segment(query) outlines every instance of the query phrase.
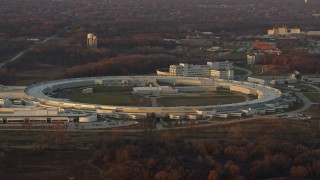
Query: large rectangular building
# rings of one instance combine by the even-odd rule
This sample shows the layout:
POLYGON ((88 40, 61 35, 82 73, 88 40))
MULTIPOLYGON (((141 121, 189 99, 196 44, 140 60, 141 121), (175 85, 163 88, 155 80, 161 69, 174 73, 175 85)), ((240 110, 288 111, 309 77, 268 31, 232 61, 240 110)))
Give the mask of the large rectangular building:
POLYGON ((95 121, 97 120, 97 116, 96 114, 86 113, 76 112, 78 113, 70 112, 66 112, 60 108, 39 108, 33 107, 31 108, 0 108, 0 123, 27 123, 42 122, 46 123, 77 122, 90 122, 95 121))
POLYGON ((230 70, 231 69, 227 70, 211 70, 211 77, 215 77, 221 79, 225 79, 230 80, 234 79, 234 70, 230 70))
POLYGON ((208 77, 210 73, 210 67, 207 65, 197 65, 182 63, 178 64, 180 65, 170 65, 170 75, 173 76, 177 76, 194 77, 208 77))
POLYGON ((170 75, 173 76, 195 77, 216 77, 222 79, 234 79, 234 75, 233 64, 227 61, 223 62, 209 62, 208 61, 206 65, 198 65, 183 63, 178 64, 180 65, 170 65, 169 72, 170 75))
POLYGON ((278 27, 280 28, 276 28, 268 29, 267 34, 270 35, 280 35, 284 36, 289 35, 294 35, 301 34, 301 30, 298 28, 294 28, 278 27))

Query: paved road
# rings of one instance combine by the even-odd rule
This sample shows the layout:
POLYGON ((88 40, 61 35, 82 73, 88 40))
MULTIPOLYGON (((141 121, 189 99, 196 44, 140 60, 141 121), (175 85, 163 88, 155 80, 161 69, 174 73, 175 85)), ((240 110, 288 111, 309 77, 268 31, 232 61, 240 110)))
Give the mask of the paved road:
POLYGON ((153 107, 158 107, 157 100, 158 99, 153 97, 151 98, 150 98, 152 106, 153 107))
MULTIPOLYGON (((14 62, 15 61, 24 55, 24 54, 32 49, 32 47, 31 47, 27 49, 22 51, 15 56, 8 60, 3 62, 4 63, 0 63, 0 68, 5 66, 7 64, 11 62, 14 62)), ((56 35, 54 35, 52 36, 47 38, 40 42, 41 43, 45 43, 52 39, 56 37, 56 35)))
POLYGON ((5 66, 5 65, 18 59, 22 56, 27 52, 31 49, 30 48, 28 49, 23 51, 18 54, 12 58, 2 63, 0 63, 0 68, 5 66))
POLYGON ((319 92, 320 92, 320 88, 317 86, 310 84, 305 83, 304 85, 306 85, 315 89, 319 92))
POLYGON ((313 103, 301 92, 295 92, 296 96, 301 100, 303 101, 303 105, 300 109, 293 111, 289 112, 292 113, 296 113, 304 111, 308 109, 312 104, 316 104, 314 103, 313 103))
MULTIPOLYGON (((89 130, 71 129, 73 130, 67 129, 56 129, 58 130, 50 129, 44 129, 46 130, 40 129, 31 129, 27 131, 31 131, 37 132, 48 131, 60 131, 79 132, 142 132, 145 130, 143 129, 119 129, 115 130, 113 129, 89 130)), ((219 125, 224 125, 237 123, 242 122, 251 121, 256 119, 267 118, 271 118, 269 117, 253 117, 249 118, 237 120, 233 120, 219 121, 212 121, 212 123, 208 124, 203 124, 191 127, 194 128, 203 127, 219 125)), ((157 130, 167 130, 186 129, 190 129, 190 126, 179 127, 175 128, 161 128, 159 125, 159 129, 154 129, 157 130)), ((0 129, 0 131, 26 131, 26 129, 0 129)))
POLYGON ((253 72, 247 69, 242 68, 234 66, 234 69, 237 69, 242 70, 247 72, 247 74, 245 75, 242 76, 250 76, 254 73, 253 72))
POLYGON ((162 124, 159 122, 157 122, 156 125, 156 129, 159 130, 164 128, 162 124))
POLYGON ((236 69, 242 70, 247 72, 247 74, 245 75, 235 75, 236 78, 234 79, 241 81, 246 81, 248 76, 251 76, 253 74, 252 71, 242 68, 234 66, 235 70, 236 69))

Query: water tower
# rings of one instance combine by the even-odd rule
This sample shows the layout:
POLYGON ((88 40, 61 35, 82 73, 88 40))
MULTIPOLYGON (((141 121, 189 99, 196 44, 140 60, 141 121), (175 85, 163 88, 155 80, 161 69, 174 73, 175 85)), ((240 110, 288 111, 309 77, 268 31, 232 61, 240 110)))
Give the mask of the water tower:
POLYGON ((97 36, 96 36, 92 33, 88 33, 87 36, 87 47, 90 48, 97 48, 97 36))

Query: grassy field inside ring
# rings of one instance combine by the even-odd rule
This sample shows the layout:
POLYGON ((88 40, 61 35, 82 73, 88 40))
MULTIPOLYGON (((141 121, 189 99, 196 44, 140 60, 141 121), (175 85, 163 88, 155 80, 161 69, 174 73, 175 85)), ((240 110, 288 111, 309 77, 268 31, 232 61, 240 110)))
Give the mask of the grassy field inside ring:
MULTIPOLYGON (((65 98, 77 102, 92 104, 112 105, 119 106, 138 106, 151 107, 151 99, 142 95, 132 94, 132 86, 92 86, 93 90, 93 93, 86 94, 82 93, 82 90, 89 87, 82 87, 67 89, 57 92, 59 98, 65 98)), ((245 101, 245 97, 228 91, 219 91, 215 92, 197 92, 187 93, 184 95, 167 96, 156 98, 158 106, 168 107, 181 106, 201 106, 212 105, 225 104, 236 103, 245 101)))
POLYGON ((82 93, 82 89, 85 89, 82 87, 83 88, 78 88, 68 89, 63 91, 59 93, 59 97, 69 99, 73 101, 92 104, 112 105, 121 106, 151 106, 151 104, 150 99, 143 97, 145 96, 138 95, 134 95, 131 93, 132 89, 132 86, 94 86, 93 89, 93 93, 91 94, 86 94, 82 93))
POLYGON ((217 97, 211 96, 213 97, 168 97, 160 98, 157 100, 159 105, 162 106, 166 107, 177 106, 202 106, 211 105, 226 104, 242 102, 244 101, 244 98, 239 96, 232 96, 227 98, 225 97, 217 97))

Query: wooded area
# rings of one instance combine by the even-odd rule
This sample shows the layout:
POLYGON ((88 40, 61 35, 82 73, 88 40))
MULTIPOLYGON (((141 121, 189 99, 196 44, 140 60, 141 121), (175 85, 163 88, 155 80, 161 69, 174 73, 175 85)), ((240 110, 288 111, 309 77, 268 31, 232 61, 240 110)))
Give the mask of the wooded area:
MULTIPOLYGON (((20 1, 16 0, 3 0, 0 7, 0 61, 4 61, 13 57, 23 50, 28 50, 22 57, 6 66, 17 78, 16 83, 26 85, 33 81, 20 82, 22 75, 28 71, 41 70, 56 72, 55 69, 68 69, 66 74, 60 74, 49 79, 80 76, 86 76, 91 74, 102 75, 110 75, 115 74, 120 75, 150 73, 149 66, 144 61, 154 55, 162 54, 166 56, 163 64, 153 62, 148 64, 159 65, 151 69, 164 67, 170 62, 190 62, 201 63, 214 60, 232 60, 232 56, 209 58, 208 53, 202 52, 208 47, 196 47, 189 49, 173 41, 164 41, 164 39, 185 39, 187 35, 195 35, 201 32, 213 32, 212 36, 209 40, 216 46, 223 46, 233 42, 238 37, 250 35, 265 34, 268 28, 279 26, 301 27, 304 31, 320 29, 317 16, 312 16, 312 12, 316 12, 319 5, 319 1, 312 1, 307 4, 299 0, 285 0, 280 2, 276 0, 265 1, 249 0, 242 1, 234 0, 217 0, 213 1, 201 0, 197 1, 187 0, 179 0, 175 1, 163 0, 150 1, 146 0, 136 1, 120 0, 114 1, 94 0, 90 1, 84 0, 45 1, 37 0, 20 1), (131 67, 133 60, 129 63, 121 63, 122 69, 116 73, 109 70, 105 72, 92 73, 93 64, 106 64, 107 58, 110 65, 115 66, 116 62, 110 63, 114 58, 120 61, 126 57, 140 57, 147 56, 141 60, 142 65, 139 69, 147 69, 146 73, 141 70, 133 71, 131 67), (98 36, 98 49, 86 49, 86 36, 90 31, 98 36), (41 41, 54 35, 56 36, 44 44, 41 41), (89 69, 78 70, 80 67, 89 69)), ((262 61, 262 64, 276 64, 283 65, 302 72, 318 72, 319 65, 313 61, 319 57, 289 55, 295 47, 307 45, 301 40, 288 41, 280 39, 277 43, 288 59, 280 57, 274 58, 269 62, 262 61), (300 62, 307 58, 310 64, 307 68, 305 64, 300 62)), ((245 63, 245 55, 236 57, 236 62, 245 63)), ((34 82, 45 80, 40 78, 34 82)), ((135 63, 141 62, 134 59, 135 63)))
POLYGON ((228 125, 218 125, 214 126, 151 132, 121 132, 117 131, 93 132, 75 132, 59 131, 55 132, 43 130, 38 132, 29 131, 28 126, 25 131, 5 132, 1 133, 2 146, 0 150, 0 176, 5 179, 15 179, 15 177, 24 177, 24 179, 65 179, 69 177, 93 179, 105 178, 110 179, 160 179, 220 179, 224 180, 239 179, 290 178, 320 179, 320 155, 319 144, 320 138, 319 119, 300 121, 281 119, 269 119, 265 118, 251 121, 228 125), (6 148, 11 144, 11 150, 6 148))

